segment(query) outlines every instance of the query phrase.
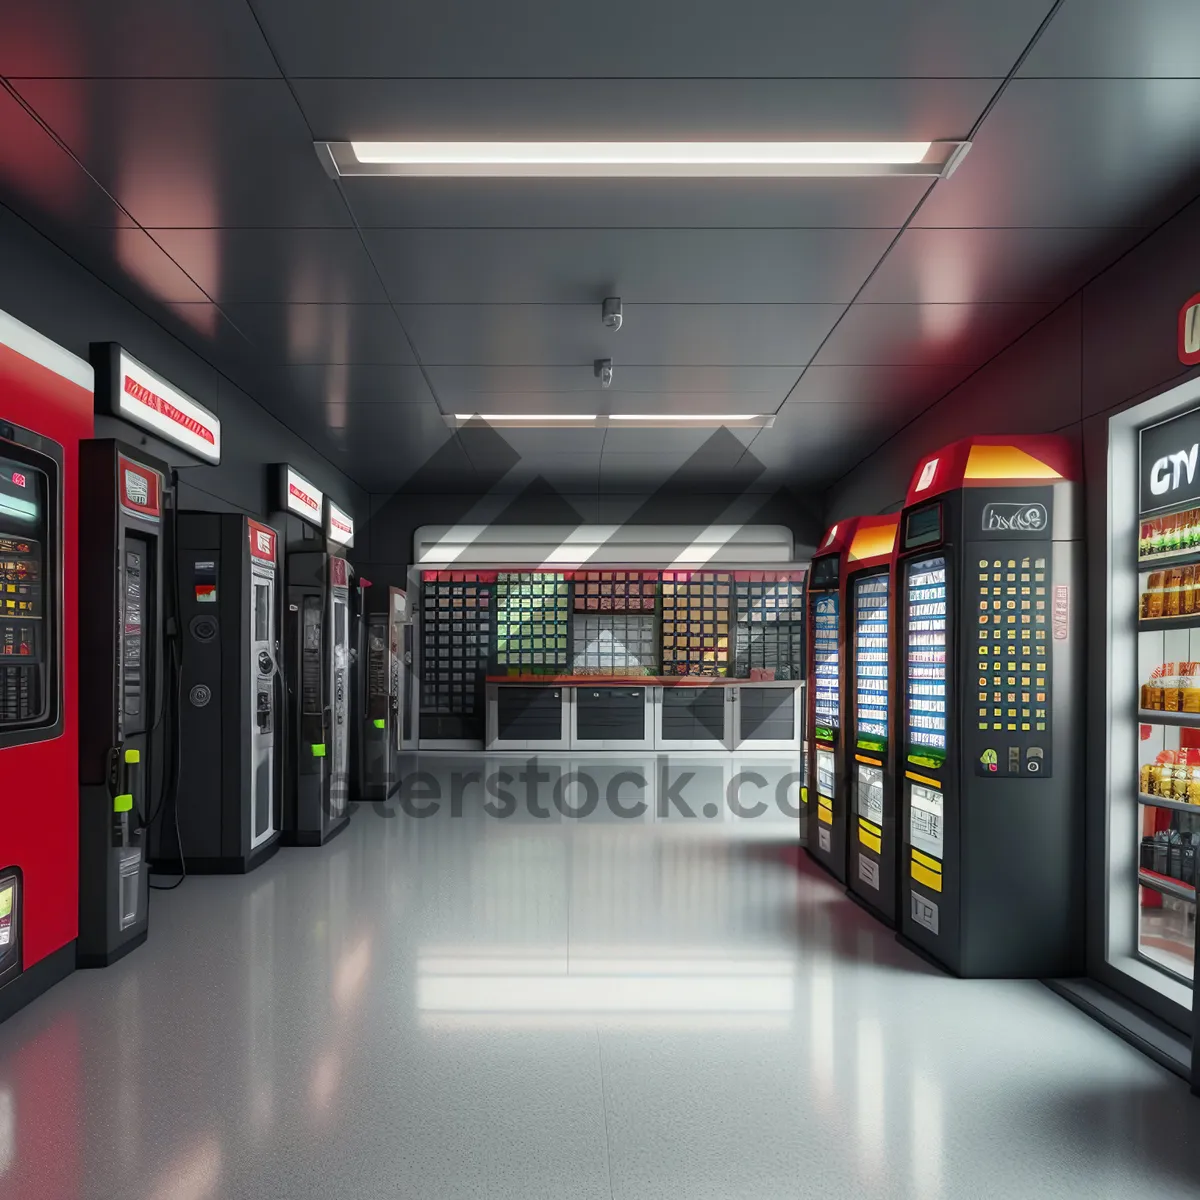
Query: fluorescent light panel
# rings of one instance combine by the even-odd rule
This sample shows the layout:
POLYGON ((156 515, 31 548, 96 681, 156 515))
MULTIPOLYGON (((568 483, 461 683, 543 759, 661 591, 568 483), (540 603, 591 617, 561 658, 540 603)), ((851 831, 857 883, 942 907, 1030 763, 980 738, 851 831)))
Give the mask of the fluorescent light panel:
POLYGON ((613 142, 417 141, 371 142, 346 141, 313 143, 326 169, 332 176, 381 175, 420 177, 524 176, 531 177, 732 177, 895 175, 948 176, 971 143, 956 141, 878 141, 844 142, 792 141, 762 142, 613 142))
POLYGON ((529 414, 456 413, 444 415, 445 422, 453 428, 475 423, 485 423, 494 427, 544 428, 588 426, 594 428, 619 427, 632 423, 642 427, 677 427, 686 426, 701 428, 732 427, 737 428, 771 428, 775 421, 775 414, 589 414, 529 414))

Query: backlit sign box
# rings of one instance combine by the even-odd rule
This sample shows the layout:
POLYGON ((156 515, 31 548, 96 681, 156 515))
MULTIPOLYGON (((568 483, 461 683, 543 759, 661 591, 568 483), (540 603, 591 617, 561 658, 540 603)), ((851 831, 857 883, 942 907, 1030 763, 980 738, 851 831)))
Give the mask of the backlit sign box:
POLYGON ((1192 410, 1139 431, 1139 513, 1146 514, 1185 507, 1200 501, 1200 410, 1192 410))
POLYGON ((327 503, 326 528, 326 536, 329 541, 342 545, 353 546, 354 534, 353 519, 330 500, 327 503))
POLYGON ((181 448, 207 463, 218 465, 221 457, 221 424, 216 415, 131 356, 117 344, 103 343, 92 345, 92 359, 96 372, 96 401, 101 410, 141 427, 163 440, 181 448))
POLYGON ((1196 294, 1186 301, 1180 311, 1178 321, 1178 355, 1181 362, 1188 366, 1200 365, 1200 294, 1196 294))
POLYGON ((323 514, 324 494, 289 465, 281 463, 278 469, 280 482, 280 502, 282 507, 314 525, 320 528, 323 514))

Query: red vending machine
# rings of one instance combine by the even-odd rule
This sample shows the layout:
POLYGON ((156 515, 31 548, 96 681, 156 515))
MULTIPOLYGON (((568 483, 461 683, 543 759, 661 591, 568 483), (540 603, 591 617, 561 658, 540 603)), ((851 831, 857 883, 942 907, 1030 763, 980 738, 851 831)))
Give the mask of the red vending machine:
POLYGON ((1083 967, 1082 642, 1082 521, 1078 453, 1069 441, 1056 436, 977 436, 953 443, 918 463, 902 513, 896 567, 900 718, 901 934, 956 975, 995 977, 1052 977, 1075 974, 1083 967))
POLYGON ((894 641, 892 560, 900 514, 859 518, 846 555, 847 652, 845 703, 845 773, 850 801, 848 851, 848 886, 852 894, 886 923, 895 925, 896 862, 898 855, 894 785, 893 686, 894 641))
POLYGON ((77 614, 78 446, 93 429, 93 374, 91 366, 6 314, 0 312, 0 776, 4 781, 3 834, 0 838, 0 1020, 74 969, 78 914, 78 835, 77 614))
POLYGON ((812 559, 807 596, 809 637, 808 669, 809 729, 807 776, 807 851, 842 883, 846 879, 847 806, 842 758, 845 657, 844 559, 857 525, 857 518, 848 518, 829 527, 812 559))

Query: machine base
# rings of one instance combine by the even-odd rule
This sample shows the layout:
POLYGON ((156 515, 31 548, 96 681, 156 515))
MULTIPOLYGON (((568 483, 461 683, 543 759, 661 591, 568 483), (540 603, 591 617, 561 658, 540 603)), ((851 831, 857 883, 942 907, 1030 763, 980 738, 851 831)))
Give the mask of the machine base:
POLYGON ((844 887, 847 887, 847 881, 843 876, 839 876, 834 868, 820 858, 810 845, 803 845, 803 848, 809 860, 823 870, 832 879, 844 887))
POLYGON ((76 966, 81 969, 103 968, 117 962, 146 941, 148 936, 148 927, 110 952, 102 953, 87 954, 82 952, 77 952, 76 959, 76 966))
POLYGON ((308 847, 317 847, 326 844, 343 831, 349 825, 350 815, 346 814, 323 835, 319 831, 306 830, 285 832, 282 836, 282 843, 289 846, 308 847))
MULTIPOLYGON (((186 859, 187 874, 246 874, 263 864, 278 851, 282 843, 281 834, 276 834, 272 840, 257 848, 246 856, 224 856, 186 859)), ((155 860, 150 863, 151 874, 180 874, 182 869, 178 860, 155 860)))
POLYGON ((937 959, 926 950, 906 937, 900 932, 896 932, 895 940, 907 950, 942 973, 957 978, 966 978, 937 959))
POLYGON ((849 899, 887 928, 895 930, 897 921, 888 917, 882 910, 871 904, 867 898, 847 886, 846 895, 849 899))
POLYGON ((0 1022, 5 1021, 30 1002, 72 973, 76 964, 76 942, 73 940, 20 974, 0 991, 0 1022))

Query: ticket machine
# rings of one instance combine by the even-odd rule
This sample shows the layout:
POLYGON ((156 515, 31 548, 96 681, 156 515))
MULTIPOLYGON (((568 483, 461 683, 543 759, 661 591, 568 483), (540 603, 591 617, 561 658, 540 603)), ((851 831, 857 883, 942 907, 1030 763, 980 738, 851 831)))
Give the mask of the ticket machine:
POLYGON ((897 727, 901 838, 899 930, 904 938, 957 975, 997 977, 1058 977, 1083 970, 1082 670, 1083 537, 1078 452, 1068 440, 1055 436, 978 436, 955 442, 918 463, 902 513, 895 564, 900 712, 897 727))
MULTIPOLYGON (((285 671, 288 701, 288 778, 284 816, 286 841, 298 845, 323 845, 347 825, 351 761, 351 724, 353 708, 353 570, 339 547, 352 543, 353 525, 348 516, 322 496, 325 514, 324 537, 291 539, 286 556, 287 587, 285 641, 285 671)), ((316 490, 307 485, 309 496, 316 490)))
POLYGON ((845 716, 845 770, 849 798, 848 887, 852 895, 887 923, 894 925, 897 846, 894 781, 893 682, 892 560, 899 515, 859 518, 845 556, 845 596, 847 609, 846 684, 842 709, 845 716))
POLYGON ((80 612, 80 875, 78 965, 106 966, 145 941, 148 929, 148 862, 145 842, 151 817, 160 809, 167 777, 165 744, 166 664, 164 629, 164 526, 167 502, 167 466, 131 446, 109 439, 84 441, 80 448, 80 567, 84 588, 80 612))
POLYGON ((846 615, 844 558, 853 538, 858 519, 852 518, 838 522, 828 529, 812 559, 807 596, 809 729, 806 803, 807 851, 843 883, 846 877, 847 803, 844 755, 845 734, 844 721, 846 615))
POLYGON ((91 366, 6 314, 0 313, 0 763, 2 826, 0 833, 0 1021, 74 968, 78 918, 78 723, 77 695, 78 445, 93 432, 93 375, 91 366))
POLYGON ((183 512, 178 513, 175 564, 178 578, 181 666, 177 789, 151 826, 151 857, 156 867, 191 872, 241 873, 257 867, 278 848, 280 833, 277 746, 283 691, 279 662, 279 560, 276 530, 242 514, 183 512))

